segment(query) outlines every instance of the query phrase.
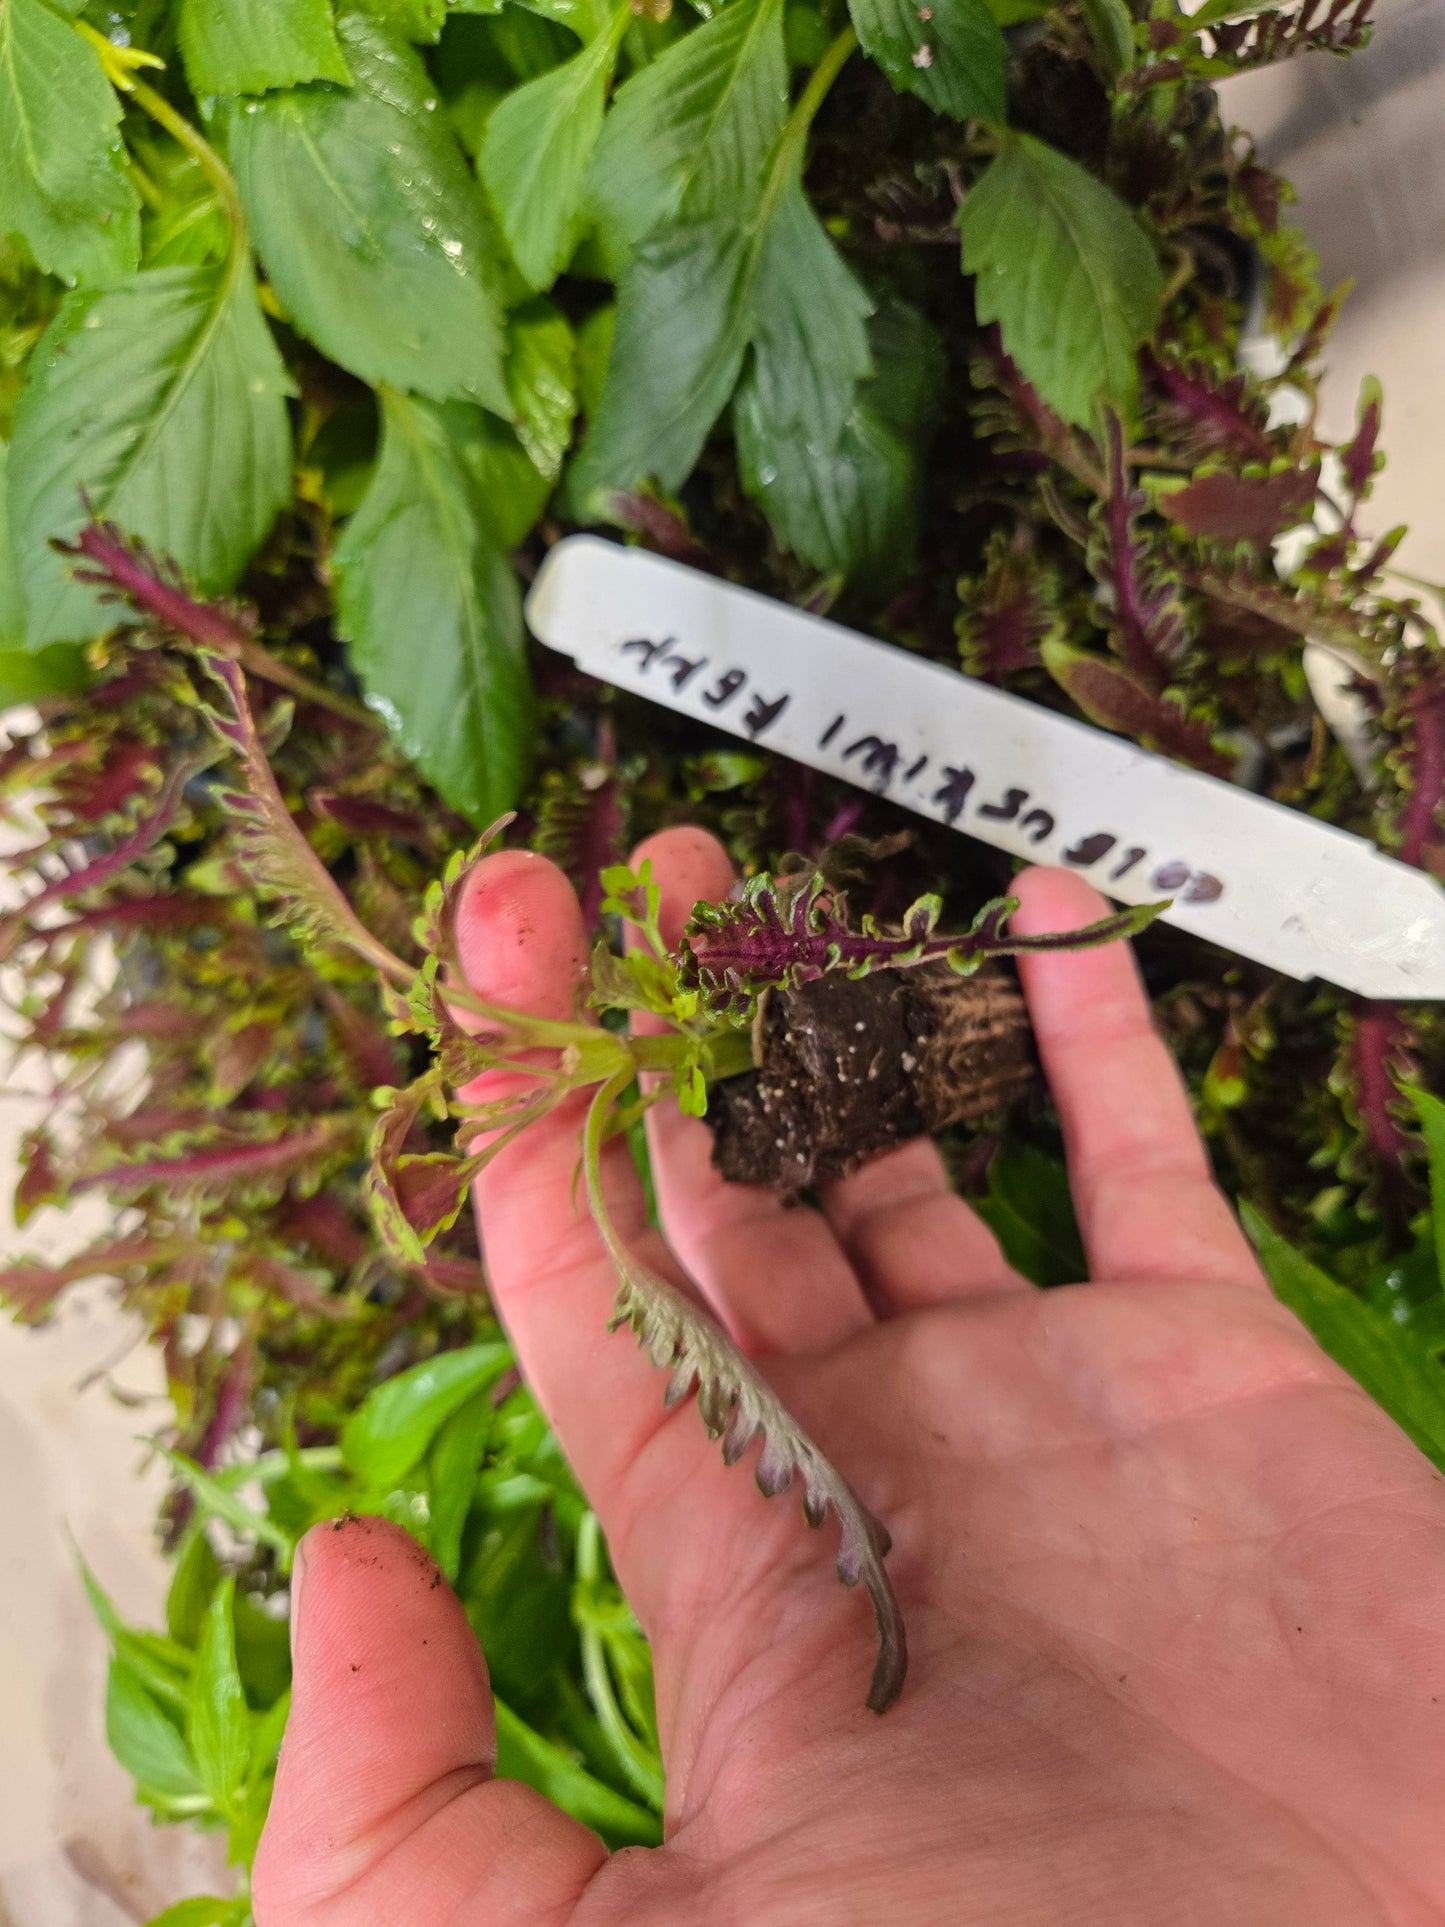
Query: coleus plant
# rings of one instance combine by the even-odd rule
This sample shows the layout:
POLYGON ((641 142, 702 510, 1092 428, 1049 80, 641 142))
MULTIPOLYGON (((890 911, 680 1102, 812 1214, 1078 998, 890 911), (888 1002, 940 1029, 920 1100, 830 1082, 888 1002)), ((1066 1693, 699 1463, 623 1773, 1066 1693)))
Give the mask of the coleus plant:
MULTIPOLYGON (((1314 408, 1337 295, 1320 290, 1284 184, 1226 122, 1230 74, 1364 44, 1364 1, 954 0, 922 10, 869 0, 730 0, 716 9, 425 0, 0 0, 0 701, 42 704, 0 760, 0 779, 28 833, 11 866, 28 908, 3 927, 21 1039, 58 1068, 55 1113, 28 1136, 16 1217, 88 1190, 130 1215, 66 1266, 16 1262, 2 1284, 20 1314, 39 1318, 72 1278, 113 1276, 162 1349, 174 1401, 166 1539, 177 1551, 250 1446, 302 1459, 268 1486, 276 1532, 242 1532, 234 1617, 244 1674, 251 1603, 285 1585, 281 1536, 330 1503, 394 1503, 424 1537, 426 1491, 454 1518, 460 1433, 408 1469, 408 1501, 313 1485, 360 1406, 409 1368, 475 1338, 485 1279, 467 1211, 417 1249, 374 1235, 363 1194, 374 1092, 424 1074, 426 1038, 394 1032, 372 957, 274 926, 241 859, 229 761, 172 651, 143 647, 49 545, 109 516, 210 598, 241 583, 256 623, 208 603, 212 646, 241 666, 283 810, 364 930, 416 972, 415 926, 431 882, 500 813, 569 868, 594 926, 604 917, 599 876, 635 838, 688 814, 720 832, 747 875, 801 852, 892 932, 913 900, 941 893, 953 924, 1008 886, 997 859, 964 839, 922 828, 880 868, 866 853, 905 827, 892 809, 526 659, 518 590, 556 535, 583 519, 981 676, 1370 836, 1402 859, 1445 874, 1445 677, 1437 634, 1368 515, 1383 418, 1373 385, 1342 448, 1321 440, 1314 408), (1301 662, 1307 638, 1348 660, 1374 740, 1358 770, 1312 708, 1301 662), (121 1053, 144 1064, 136 1092, 114 1088, 121 1053)), ((1157 1017, 1191 1083, 1222 1180, 1304 1256, 1290 1302, 1328 1296, 1328 1334, 1382 1398, 1418 1413, 1440 1378, 1440 1288, 1421 1118, 1400 1086, 1445 1084, 1439 1013, 1298 986, 1159 929, 1140 945, 1157 1017)), ((1051 1117, 1036 1098, 1000 1134, 954 1133, 956 1167, 1024 1271, 1048 1283, 1080 1275, 1051 1117)), ((489 1651, 505 1647, 491 1612, 522 1540, 559 1585, 580 1547, 560 1485, 498 1425, 470 1511, 458 1585, 489 1651), (514 1472, 536 1500, 517 1538, 496 1510, 514 1472)), ((635 1748, 570 1646, 551 1694, 525 1700, 538 1740, 515 1764, 602 1825, 582 1769, 641 1799, 635 1748)), ((452 1158, 454 1119, 421 1105, 397 1158, 452 1158)), ((513 1700, 547 1663, 538 1647, 505 1674, 513 1700)), ((403 1188, 452 1171, 409 1164, 403 1188)))
MULTIPOLYGON (((881 1713, 898 1697, 906 1669, 905 1628, 883 1563, 889 1536, 788 1412, 762 1373, 699 1304, 642 1262, 621 1237, 605 1200, 602 1146, 670 1092, 687 1114, 705 1116, 709 1084, 754 1067, 753 1024, 768 990, 819 980, 832 970, 856 978, 938 962, 967 977, 993 958, 1085 948, 1136 936, 1163 905, 1121 910, 1077 931, 1025 934, 1007 928, 1016 898, 986 903, 965 932, 940 932, 941 898, 921 896, 890 931, 869 914, 851 924, 845 896, 815 871, 751 877, 735 902, 697 904, 673 951, 659 931, 660 892, 649 871, 614 864, 602 873, 602 911, 631 928, 637 940, 619 956, 600 938, 591 961, 588 1001, 601 1020, 541 1018, 480 999, 464 982, 454 931, 464 877, 503 826, 493 826, 430 886, 413 935, 422 961, 408 962, 365 926, 287 810, 266 750, 291 723, 289 697, 268 717, 254 716, 242 661, 254 627, 243 610, 196 601, 178 575, 102 521, 68 545, 76 580, 143 618, 145 638, 186 648, 202 679, 195 703, 232 759, 219 800, 235 819, 234 858, 259 899, 300 940, 349 952, 375 972, 393 1033, 423 1039, 429 1062, 405 1089, 380 1088, 367 1185, 376 1233, 395 1258, 425 1272, 428 1245, 454 1225, 481 1170, 531 1126, 579 1092, 590 1094, 578 1155, 587 1205, 620 1279, 612 1328, 628 1324, 656 1364, 670 1372, 669 1405, 695 1394, 702 1419, 732 1465, 759 1439, 756 1483, 770 1497, 801 1481, 805 1516, 817 1527, 834 1511, 843 1533, 836 1569, 845 1585, 864 1584, 874 1605, 881 1645, 868 1703, 881 1713), (423 1111, 457 1119, 461 1155, 408 1149, 423 1111), (465 1101, 457 1094, 493 1070, 526 1071, 527 1085, 500 1098, 465 1101), (663 1022, 661 1034, 634 1035, 606 1022, 639 1011, 663 1022)), ((178 765, 193 776, 213 761, 200 749, 178 765)))

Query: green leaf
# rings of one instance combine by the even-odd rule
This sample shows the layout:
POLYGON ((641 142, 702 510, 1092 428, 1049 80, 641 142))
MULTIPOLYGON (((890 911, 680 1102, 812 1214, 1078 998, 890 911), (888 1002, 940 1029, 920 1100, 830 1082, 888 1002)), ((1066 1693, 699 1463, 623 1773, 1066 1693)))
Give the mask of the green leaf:
POLYGON ((184 1899, 172 1905, 146 1923, 146 1927, 239 1927, 248 1916, 244 1901, 213 1896, 197 1896, 184 1899))
POLYGON ((753 364, 734 398, 733 419, 743 486, 764 511, 780 544, 817 568, 879 587, 899 577, 910 565, 915 544, 920 433, 942 379, 942 358, 937 338, 916 311, 892 301, 880 309, 869 329, 877 372, 859 388, 842 431, 831 448, 812 441, 795 426, 785 433, 764 401, 753 364))
POLYGON ((167 1628, 172 1638, 183 1646, 194 1647, 199 1643, 207 1609, 221 1579, 222 1570, 204 1529, 204 1520, 196 1519, 187 1529, 177 1555, 165 1606, 167 1628))
POLYGON ((22 650, 0 650, 0 713, 20 704, 29 705, 53 696, 75 694, 85 688, 90 678, 82 649, 68 645, 55 645, 36 652, 22 650))
POLYGON ((858 384, 872 369, 867 323, 874 305, 837 252, 807 200, 796 168, 779 196, 777 209, 763 238, 753 290, 753 373, 760 408, 781 433, 796 432, 822 449, 834 445, 851 410, 858 384))
POLYGON ((389 1379, 372 1391, 348 1423, 341 1442, 345 1461, 362 1481, 379 1488, 397 1483, 416 1465, 445 1421, 479 1392, 493 1385, 512 1362, 510 1348, 503 1342, 489 1342, 441 1354, 389 1379))
POLYGON ((228 1486, 183 1455, 160 1446, 160 1451, 178 1480, 190 1493, 206 1514, 217 1517, 239 1534, 273 1546, 288 1565, 295 1547, 291 1537, 265 1514, 252 1509, 228 1486))
POLYGON ((195 95, 253 94, 319 80, 350 84, 351 74, 334 29, 330 0, 182 0, 177 30, 189 82, 195 95))
POLYGON ((198 1652, 187 1723, 187 1735, 198 1773, 207 1791, 221 1812, 230 1812, 245 1788, 250 1749, 250 1718, 236 1661, 232 1612, 235 1582, 229 1577, 222 1582, 208 1607, 198 1652))
POLYGON ((959 216, 965 270, 977 276, 975 299, 979 320, 1000 323, 1004 347, 1045 402, 1069 422, 1094 427, 1100 402, 1131 417, 1137 393, 1137 348, 1158 322, 1164 282, 1152 245, 1127 206, 1078 164, 1030 136, 1011 134, 964 202, 959 216))
POLYGON ((239 1927, 248 1916, 244 1901, 213 1896, 197 1896, 184 1899, 172 1905, 146 1923, 146 1927, 234 1927, 239 1927))
POLYGON ((666 490, 676 489, 691 471, 710 430, 736 384, 752 329, 749 289, 752 249, 748 232, 728 221, 717 220, 669 230, 638 249, 619 290, 616 326, 602 399, 569 481, 571 497, 586 513, 600 491, 630 487, 649 474, 666 490))
POLYGON ((999 25, 985 0, 933 0, 927 9, 910 0, 849 0, 850 13, 865 52, 882 68, 897 89, 913 92, 937 110, 960 118, 972 116, 1001 121, 1005 113, 1007 50, 999 25))
POLYGON ((91 1609, 110 1641, 114 1651, 158 1703, 182 1716, 188 1702, 190 1677, 193 1670, 193 1654, 169 1638, 126 1625, 82 1557, 77 1557, 91 1609))
POLYGON ((1083 14, 1096 48, 1102 77, 1111 86, 1135 61, 1134 23, 1125 0, 1081 0, 1083 14))
POLYGON ((477 1488, 478 1473, 494 1414, 489 1390, 476 1393, 445 1420, 431 1449, 429 1472, 430 1550, 440 1569, 453 1584, 457 1580, 460 1562, 462 1532, 477 1488))
POLYGON ((1428 1159, 1434 1251, 1441 1282, 1445 1287, 1445 1101, 1423 1090, 1415 1089, 1410 1093, 1420 1118, 1428 1159))
POLYGON ((490 247, 482 204, 419 55, 360 14, 346 14, 338 26, 356 84, 349 92, 317 85, 231 105, 227 117, 230 158, 261 259, 292 322, 330 358, 371 384, 389 383, 438 399, 473 399, 509 418, 501 319, 493 286, 501 274, 490 247))
POLYGON ((513 427, 479 410, 465 443, 463 457, 479 501, 489 505, 488 514, 498 546, 508 554, 518 547, 537 524, 552 493, 552 482, 540 473, 524 449, 513 427))
POLYGON ((480 169, 516 264, 531 287, 548 288, 574 252, 581 226, 583 194, 588 165, 602 126, 607 90, 623 33, 633 17, 629 5, 621 5, 608 28, 569 61, 508 94, 491 114, 480 154, 480 169))
POLYGON ((756 385, 746 380, 739 388, 733 416, 740 470, 746 491, 762 509, 780 544, 816 568, 857 579, 887 581, 908 569, 915 538, 916 463, 909 445, 868 409, 858 408, 832 451, 810 449, 797 438, 778 438, 760 411, 756 385))
POLYGON ((469 467, 473 447, 487 438, 486 424, 477 411, 455 404, 441 408, 388 391, 384 394, 382 452, 376 476, 336 550, 338 626, 372 705, 384 716, 396 741, 451 804, 478 823, 489 822, 515 802, 528 760, 530 701, 519 594, 514 573, 469 467))
POLYGON ((577 326, 575 340, 579 405, 589 419, 596 414, 603 389, 615 331, 616 304, 609 301, 591 311, 577 326))
POLYGON ((712 18, 678 42, 621 87, 598 142, 590 177, 590 199, 618 258, 666 224, 721 218, 742 220, 756 204, 763 170, 784 123, 789 102, 781 0, 730 0, 712 18))
POLYGON ((1439 1469, 1445 1470, 1445 1368, 1437 1347, 1422 1346, 1418 1335, 1323 1272, 1278 1233, 1245 1201, 1240 1212, 1274 1291, 1310 1331, 1324 1350, 1368 1391, 1439 1469))
POLYGON ((541 475, 555 481, 571 441, 572 426, 577 410, 577 353, 572 329, 560 310, 545 300, 534 301, 512 315, 510 322, 510 350, 506 377, 514 407, 518 439, 541 475))
POLYGON ((89 588, 73 582, 49 541, 74 535, 87 521, 83 500, 180 566, 204 594, 230 588, 291 497, 291 448, 285 401, 291 385, 261 315, 250 265, 239 253, 226 265, 149 270, 106 290, 71 293, 34 352, 30 378, 17 406, 9 466, 9 515, 27 607, 26 646, 84 640, 113 626, 116 619, 89 588))
POLYGON ((108 1673, 105 1714, 107 1744, 121 1765, 142 1786, 176 1799, 194 1798, 204 1792, 196 1766, 182 1733, 152 1696, 141 1676, 123 1658, 112 1658, 108 1673))
MULTIPOLYGON (((448 0, 362 0, 361 10, 382 24, 387 30, 408 41, 431 44, 438 39, 448 12, 448 0)), ((470 11, 466 6, 458 7, 450 0, 455 11, 470 11)))
POLYGON ((1065 1165, 1024 1142, 1005 1143, 990 1163, 987 1196, 973 1201, 975 1209, 997 1238, 1009 1263, 1025 1277, 1039 1286, 1054 1286, 1084 1281, 1088 1274, 1065 1165))
POLYGON ((497 1775, 525 1781, 612 1844, 660 1844, 662 1824, 657 1816, 596 1779, 567 1752, 538 1733, 499 1698, 495 1702, 497 1729, 497 1775))
POLYGON ((41 268, 70 282, 101 283, 133 270, 139 258, 139 201, 129 178, 119 130, 122 111, 95 49, 45 0, 0 0, 0 232, 21 234, 41 268))

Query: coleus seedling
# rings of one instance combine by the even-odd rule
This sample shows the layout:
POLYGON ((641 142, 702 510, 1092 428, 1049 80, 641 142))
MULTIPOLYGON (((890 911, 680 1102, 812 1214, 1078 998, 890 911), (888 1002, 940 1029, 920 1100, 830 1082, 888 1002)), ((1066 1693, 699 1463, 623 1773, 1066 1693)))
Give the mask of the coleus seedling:
POLYGON ((508 819, 454 857, 428 892, 415 934, 421 964, 407 962, 364 925, 287 811, 267 754, 291 723, 289 698, 258 720, 238 652, 255 646, 240 611, 194 598, 173 566, 157 563, 111 524, 95 522, 70 547, 79 580, 108 599, 126 601, 158 643, 182 644, 199 673, 195 700, 233 760, 237 782, 223 793, 237 824, 236 856, 253 888, 294 936, 351 951, 377 972, 394 1032, 424 1040, 430 1062, 404 1089, 380 1088, 367 1189, 378 1233, 403 1261, 423 1265, 428 1244, 454 1223, 479 1172, 530 1128, 579 1093, 590 1093, 578 1153, 587 1206, 619 1277, 612 1329, 628 1324, 656 1364, 669 1371, 668 1403, 696 1394, 700 1415, 731 1465, 758 1439, 757 1485, 771 1497, 801 1482, 805 1517, 816 1527, 833 1511, 842 1531, 836 1570, 846 1585, 864 1584, 878 1620, 880 1649, 867 1703, 881 1713, 898 1697, 907 1664, 903 1620, 884 1565, 889 1536, 781 1402, 758 1367, 703 1308, 644 1263, 622 1238, 606 1202, 601 1169, 602 1146, 668 1095, 692 1116, 705 1115, 710 1084, 754 1067, 753 1023, 770 988, 805 984, 836 970, 855 977, 939 962, 965 977, 993 958, 1095 946, 1137 934, 1162 905, 1128 908, 1077 931, 1025 934, 1008 929, 1016 898, 988 902, 964 932, 941 932, 942 900, 930 894, 909 905, 893 930, 867 915, 852 922, 844 894, 813 869, 750 878, 732 901, 696 904, 674 949, 660 933, 660 891, 649 867, 609 866, 602 874, 602 912, 631 935, 620 954, 602 939, 593 952, 585 1004, 568 1020, 540 1017, 482 999, 466 985, 456 942, 456 913, 466 876, 508 819), (428 1111, 456 1119, 458 1154, 411 1151, 414 1125, 428 1111), (499 1097, 457 1095, 497 1070, 526 1073, 527 1083, 499 1097), (634 1011, 663 1021, 660 1033, 633 1036, 624 1025, 634 1011))

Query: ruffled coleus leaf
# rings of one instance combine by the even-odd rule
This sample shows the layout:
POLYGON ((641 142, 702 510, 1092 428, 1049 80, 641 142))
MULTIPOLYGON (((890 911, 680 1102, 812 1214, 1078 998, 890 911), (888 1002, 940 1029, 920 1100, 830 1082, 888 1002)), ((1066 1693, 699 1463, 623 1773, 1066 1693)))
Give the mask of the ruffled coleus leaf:
POLYGON ((906 911, 897 930, 886 930, 866 914, 856 926, 849 922, 847 898, 815 872, 786 877, 755 876, 734 902, 697 905, 682 935, 677 959, 682 985, 697 988, 708 1010, 735 1015, 750 1013, 765 990, 780 985, 800 986, 836 969, 858 978, 881 968, 905 968, 940 959, 962 975, 972 974, 990 957, 1089 947, 1134 935, 1153 919, 1162 905, 1143 906, 1112 915, 1083 929, 1058 933, 1014 934, 1006 926, 1018 899, 998 899, 983 906, 966 932, 940 933, 941 900, 932 894, 920 898, 906 911))
POLYGON ((1149 501, 1131 479, 1122 427, 1116 415, 1107 417, 1108 495, 1096 513, 1099 534, 1091 549, 1090 564, 1108 594, 1111 643, 1139 682, 1158 689, 1187 652, 1190 640, 1186 615, 1172 573, 1162 566, 1140 523, 1149 501))
POLYGON ((1269 462, 1277 451, 1267 431, 1268 401, 1242 372, 1218 381, 1203 364, 1167 361, 1146 346, 1141 357, 1141 368, 1156 424, 1164 431, 1164 438, 1192 458, 1229 455, 1248 461, 1269 462))

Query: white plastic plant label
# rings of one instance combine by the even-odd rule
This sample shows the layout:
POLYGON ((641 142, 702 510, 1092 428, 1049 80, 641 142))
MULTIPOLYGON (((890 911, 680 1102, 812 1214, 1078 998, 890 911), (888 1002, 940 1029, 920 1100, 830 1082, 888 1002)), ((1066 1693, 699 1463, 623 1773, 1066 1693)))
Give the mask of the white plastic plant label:
POLYGON ((533 635, 606 682, 862 787, 1024 859, 1075 868, 1115 901, 1131 903, 1173 898, 1164 920, 1298 979, 1318 977, 1365 996, 1404 1001, 1445 998, 1445 890, 1422 872, 1388 858, 1362 839, 911 654, 665 559, 593 537, 576 535, 550 551, 527 601, 533 635))

